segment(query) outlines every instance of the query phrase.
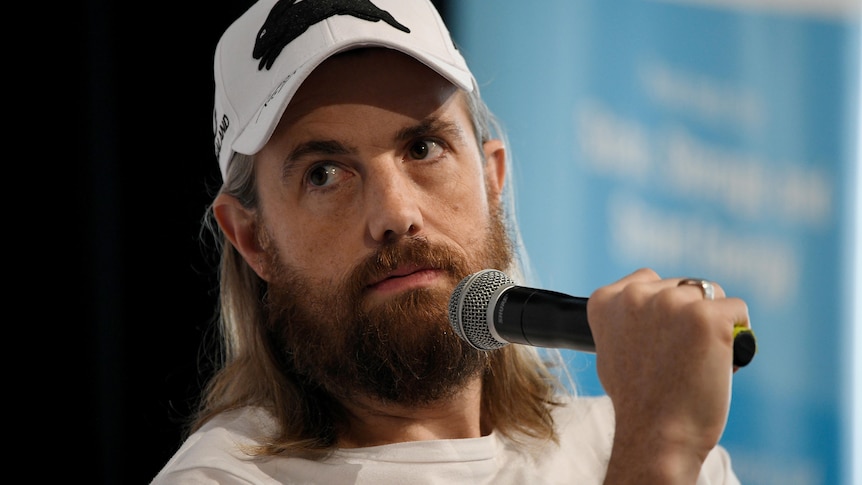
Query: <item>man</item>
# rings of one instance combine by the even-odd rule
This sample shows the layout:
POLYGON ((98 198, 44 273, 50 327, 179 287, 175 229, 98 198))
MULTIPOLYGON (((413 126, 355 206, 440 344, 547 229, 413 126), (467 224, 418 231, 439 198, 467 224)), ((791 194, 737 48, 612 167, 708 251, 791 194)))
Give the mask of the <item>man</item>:
POLYGON ((726 452, 717 445, 728 415, 732 372, 733 325, 749 323, 745 302, 725 296, 719 285, 689 286, 642 269, 590 296, 589 320, 596 343, 598 372, 608 397, 582 398, 567 396, 554 371, 533 348, 513 344, 490 352, 476 350, 453 334, 447 315, 448 297, 461 278, 485 268, 500 268, 521 279, 507 172, 507 149, 466 65, 429 0, 260 0, 224 33, 215 54, 215 145, 224 183, 211 208, 223 245, 221 268, 221 314, 224 363, 206 389, 189 437, 152 483, 662 483, 738 483, 726 452), (704 299, 706 288, 715 290, 715 299, 704 299))

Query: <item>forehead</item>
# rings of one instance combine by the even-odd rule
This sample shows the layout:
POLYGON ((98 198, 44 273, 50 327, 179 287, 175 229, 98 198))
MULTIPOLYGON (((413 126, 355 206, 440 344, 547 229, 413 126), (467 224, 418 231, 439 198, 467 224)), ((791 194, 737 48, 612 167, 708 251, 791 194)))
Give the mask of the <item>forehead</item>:
POLYGON ((385 48, 367 48, 348 51, 329 58, 307 77, 291 101, 282 117, 281 124, 297 120, 312 111, 326 106, 366 105, 420 119, 448 103, 454 102, 460 105, 465 105, 462 92, 447 80, 420 62, 405 54, 385 48))

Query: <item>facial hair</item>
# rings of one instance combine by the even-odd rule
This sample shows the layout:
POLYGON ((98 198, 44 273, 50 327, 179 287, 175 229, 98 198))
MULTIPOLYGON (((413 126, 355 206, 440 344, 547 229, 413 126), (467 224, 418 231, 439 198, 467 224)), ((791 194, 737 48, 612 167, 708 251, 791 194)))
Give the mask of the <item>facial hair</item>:
POLYGON ((382 246, 351 270, 344 281, 331 284, 317 283, 296 269, 282 263, 274 249, 267 250, 274 277, 269 285, 266 297, 269 327, 275 336, 284 370, 306 385, 320 388, 341 401, 361 395, 384 402, 411 406, 429 404, 451 396, 470 380, 485 371, 488 360, 487 353, 472 348, 452 331, 448 318, 448 300, 455 285, 469 274, 487 268, 506 269, 510 263, 513 252, 498 209, 489 214, 489 224, 480 249, 468 257, 446 246, 431 243, 421 237, 407 237, 382 246), (435 268, 444 272, 451 281, 445 288, 422 288, 406 291, 372 308, 364 308, 363 296, 367 286, 403 265, 435 268))

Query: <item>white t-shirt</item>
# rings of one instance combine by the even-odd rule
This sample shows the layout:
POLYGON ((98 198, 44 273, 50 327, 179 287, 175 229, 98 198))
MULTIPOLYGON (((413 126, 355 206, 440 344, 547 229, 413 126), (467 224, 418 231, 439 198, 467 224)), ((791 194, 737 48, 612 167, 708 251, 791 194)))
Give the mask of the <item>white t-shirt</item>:
MULTIPOLYGON (((613 410, 609 398, 603 397, 576 397, 569 404, 554 411, 560 438, 560 446, 550 442, 531 449, 526 449, 495 433, 479 438, 409 442, 355 449, 340 449, 323 461, 280 457, 253 458, 243 453, 239 445, 257 444, 255 438, 264 434, 273 424, 272 417, 259 409, 249 408, 217 416, 189 438, 154 479, 150 485, 183 484, 418 484, 512 484, 523 485, 566 484, 600 484, 603 480, 612 445, 614 426, 613 410)), ((712 451, 703 465, 697 485, 738 485, 739 481, 732 470, 729 455, 720 445, 712 451)))

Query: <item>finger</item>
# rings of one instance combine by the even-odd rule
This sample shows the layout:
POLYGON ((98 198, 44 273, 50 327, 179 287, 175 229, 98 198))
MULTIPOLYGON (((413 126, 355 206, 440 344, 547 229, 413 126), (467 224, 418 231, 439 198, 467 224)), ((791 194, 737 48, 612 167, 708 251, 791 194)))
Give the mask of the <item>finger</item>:
POLYGON ((649 268, 641 268, 607 286, 609 288, 618 289, 634 283, 642 284, 643 283, 652 283, 661 281, 661 277, 653 270, 649 268))
MULTIPOLYGON (((709 300, 725 298, 726 294, 721 285, 711 280, 699 278, 676 278, 671 281, 675 281, 677 286, 684 288, 688 288, 689 287, 700 291, 702 298, 709 300)), ((693 290, 685 290, 689 292, 693 290)))
POLYGON ((611 298, 626 291, 628 294, 649 295, 657 293, 662 290, 671 288, 677 284, 680 279, 663 279, 653 270, 649 268, 641 268, 610 284, 603 287, 599 288, 591 295, 590 300, 598 300, 604 298, 611 298))

